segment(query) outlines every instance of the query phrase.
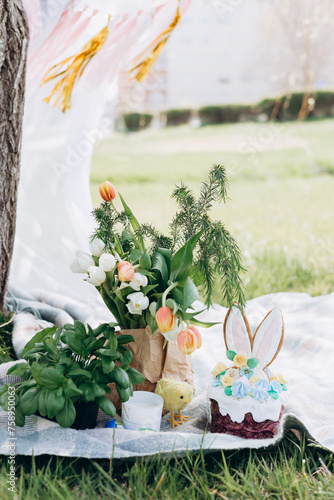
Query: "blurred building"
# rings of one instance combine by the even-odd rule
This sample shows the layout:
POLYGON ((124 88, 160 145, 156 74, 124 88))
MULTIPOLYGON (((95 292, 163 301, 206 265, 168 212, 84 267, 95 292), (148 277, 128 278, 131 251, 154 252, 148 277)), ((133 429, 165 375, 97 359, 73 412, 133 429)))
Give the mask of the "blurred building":
MULTIPOLYGON (((163 52, 153 67, 151 73, 143 83, 128 82, 128 75, 124 75, 121 82, 121 107, 133 111, 155 111, 174 108, 197 108, 205 105, 235 103, 255 103, 264 98, 296 90, 304 90, 307 85, 322 89, 334 88, 334 39, 324 31, 334 33, 332 28, 322 16, 322 12, 326 12, 326 5, 319 11, 315 0, 307 0, 311 11, 302 10, 304 0, 279 0, 280 4, 275 0, 192 0, 192 4, 184 16, 180 25, 174 31, 163 52), (319 52, 326 50, 326 61, 319 67, 320 56, 317 52, 316 38, 322 36, 326 41, 326 49, 324 41, 319 38, 319 52), (304 54, 304 46, 312 45, 312 51, 304 54)), ((333 0, 321 0, 326 3, 333 0)))

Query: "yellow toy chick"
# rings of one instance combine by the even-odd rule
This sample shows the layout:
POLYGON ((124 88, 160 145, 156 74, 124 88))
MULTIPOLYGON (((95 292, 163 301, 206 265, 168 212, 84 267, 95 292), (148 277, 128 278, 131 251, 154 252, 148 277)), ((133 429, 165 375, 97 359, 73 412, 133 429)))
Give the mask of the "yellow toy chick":
POLYGON ((180 415, 182 411, 193 398, 193 388, 187 383, 178 381, 172 378, 162 378, 157 384, 155 391, 155 393, 161 396, 164 400, 164 408, 171 412, 171 416, 172 428, 176 425, 180 425, 190 417, 180 415), (178 417, 180 421, 177 421, 173 414, 178 412, 178 417))

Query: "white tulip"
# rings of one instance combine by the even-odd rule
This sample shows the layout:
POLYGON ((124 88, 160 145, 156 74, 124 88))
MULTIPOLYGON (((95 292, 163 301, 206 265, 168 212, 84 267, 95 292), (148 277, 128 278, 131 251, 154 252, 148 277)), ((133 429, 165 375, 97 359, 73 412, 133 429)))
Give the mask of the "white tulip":
POLYGON ((79 250, 75 251, 76 256, 74 260, 70 266, 70 268, 73 273, 87 273, 90 266, 94 266, 94 261, 90 255, 79 250))
POLYGON ((133 290, 140 291, 140 287, 143 287, 147 285, 148 284, 148 280, 146 276, 136 272, 131 280, 130 279, 129 285, 133 290))
POLYGON ((106 279, 106 275, 104 271, 99 267, 95 266, 91 266, 88 270, 89 276, 87 279, 88 282, 95 286, 100 286, 106 279))
POLYGON ((114 269, 116 265, 116 261, 115 257, 112 254, 104 253, 100 256, 99 261, 99 267, 105 272, 109 272, 114 269))
POLYGON ((173 340, 177 340, 178 335, 182 328, 178 322, 176 322, 174 329, 166 333, 162 333, 166 340, 169 341, 173 340))
POLYGON ((157 302, 151 302, 151 303, 149 307, 149 311, 153 317, 155 317, 157 302))
POLYGON ((149 305, 149 299, 141 292, 134 292, 136 293, 129 294, 127 297, 129 300, 128 304, 126 305, 131 315, 132 314, 137 314, 141 315, 143 310, 147 309, 149 305))
POLYGON ((97 238, 95 238, 90 242, 89 247, 91 252, 93 256, 100 257, 103 253, 105 248, 105 244, 104 243, 101 239, 97 238))

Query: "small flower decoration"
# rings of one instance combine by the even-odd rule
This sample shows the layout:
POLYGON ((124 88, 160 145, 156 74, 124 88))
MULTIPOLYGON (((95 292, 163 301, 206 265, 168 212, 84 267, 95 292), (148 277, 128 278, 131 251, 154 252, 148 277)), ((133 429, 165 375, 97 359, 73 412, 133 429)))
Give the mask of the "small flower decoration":
POLYGON ((249 366, 245 366, 240 369, 240 377, 245 376, 248 378, 246 379, 251 379, 254 374, 254 370, 248 367, 249 366))
POLYGON ((232 386, 234 379, 228 375, 226 374, 219 377, 220 383, 225 387, 232 386))
POLYGON ((212 374, 216 377, 218 377, 222 372, 227 370, 227 366, 223 363, 222 362, 218 362, 212 371, 212 374))
POLYGON ((247 359, 245 355, 241 354, 236 354, 234 357, 233 361, 236 367, 241 368, 247 365, 247 359))

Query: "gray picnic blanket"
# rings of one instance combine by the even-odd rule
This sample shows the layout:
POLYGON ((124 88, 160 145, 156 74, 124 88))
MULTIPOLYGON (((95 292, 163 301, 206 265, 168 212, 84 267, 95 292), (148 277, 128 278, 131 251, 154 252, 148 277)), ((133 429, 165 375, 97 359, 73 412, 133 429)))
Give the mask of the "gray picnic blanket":
MULTIPOLYGON (((62 428, 57 424, 36 416, 27 417, 24 428, 16 428, 15 436, 9 436, 7 412, 0 410, 0 454, 9 455, 9 443, 15 443, 15 453, 22 455, 37 455, 46 454, 73 457, 126 459, 139 456, 168 455, 172 453, 180 455, 187 451, 194 452, 201 449, 207 452, 222 449, 259 448, 275 445, 289 428, 300 429, 316 442, 334 452, 334 294, 316 297, 294 293, 278 293, 259 297, 248 302, 246 312, 253 331, 272 306, 279 306, 283 313, 285 325, 285 340, 282 350, 273 364, 273 370, 282 373, 288 381, 286 412, 282 420, 278 435, 274 439, 248 440, 229 435, 210 433, 210 407, 206 394, 213 366, 220 360, 224 360, 225 350, 221 325, 202 330, 203 346, 192 355, 195 374, 196 395, 184 412, 191 417, 188 422, 173 431, 167 415, 163 418, 160 432, 104 428, 107 417, 100 411, 97 429, 80 431, 62 428)), ((69 304, 64 297, 53 294, 43 294, 39 291, 20 299, 16 293, 16 310, 39 315, 38 321, 48 321, 52 319, 45 309, 46 302, 58 310, 57 319, 60 324, 66 319, 58 314, 64 311, 74 320, 79 316, 82 321, 92 317, 92 311, 72 300, 69 304), (29 300, 33 301, 35 311, 29 310, 29 300)), ((226 310, 217 304, 199 316, 205 321, 224 321, 226 310)), ((6 376, 8 366, 0 364, 0 383, 11 382, 6 376)))

